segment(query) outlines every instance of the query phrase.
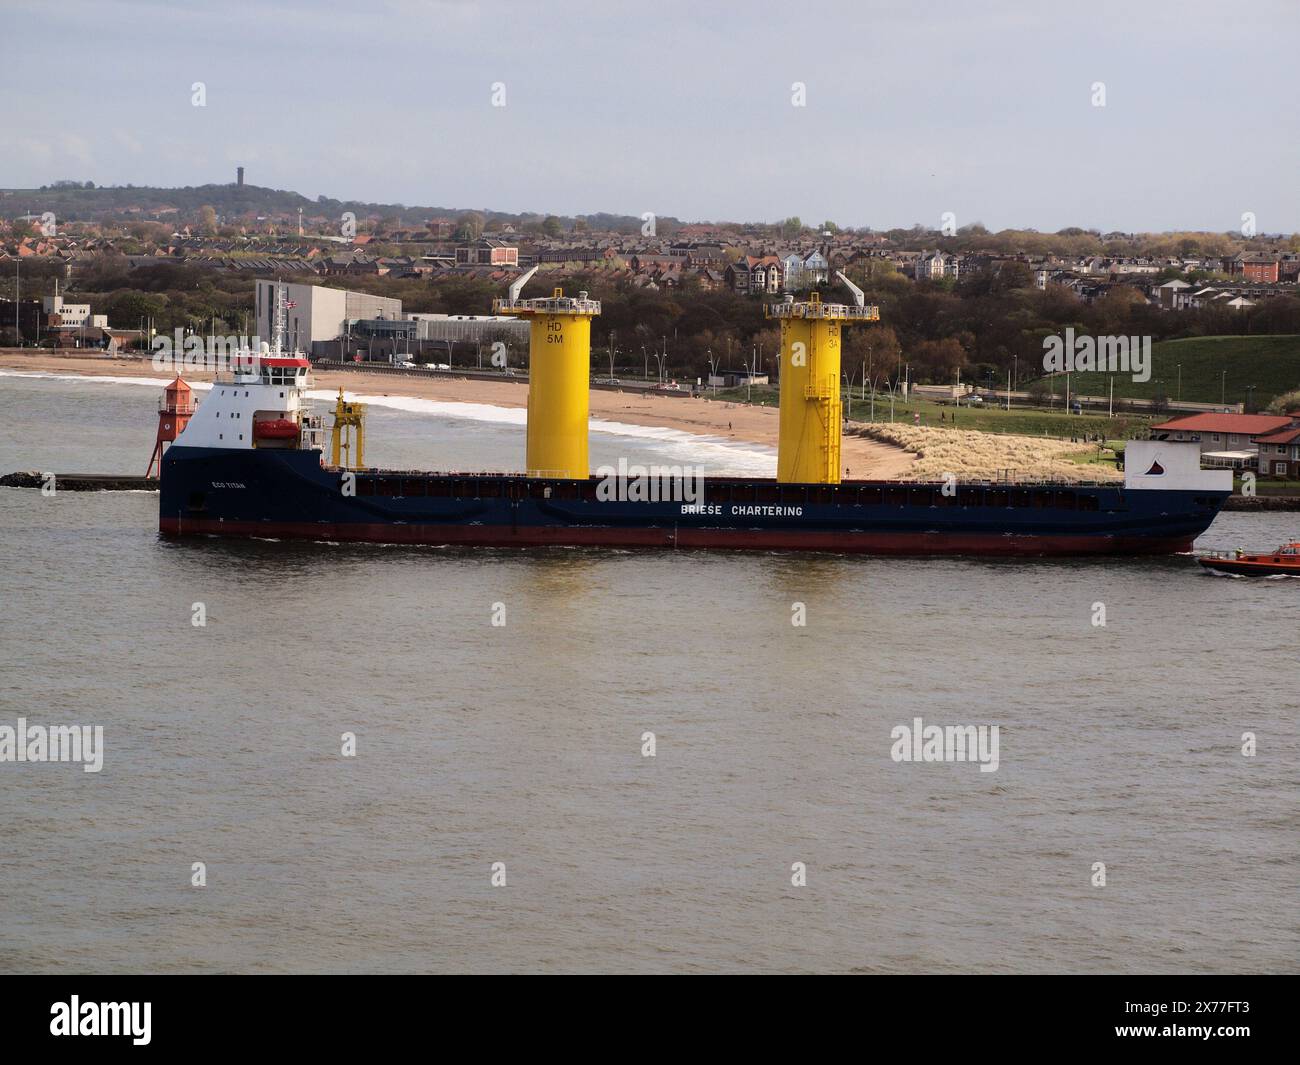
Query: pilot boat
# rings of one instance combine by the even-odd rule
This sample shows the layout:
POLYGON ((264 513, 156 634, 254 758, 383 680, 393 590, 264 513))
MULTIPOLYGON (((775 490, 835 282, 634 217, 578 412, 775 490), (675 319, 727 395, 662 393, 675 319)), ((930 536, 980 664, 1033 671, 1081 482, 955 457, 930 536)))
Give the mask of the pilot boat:
POLYGON ((1289 575, 1300 576, 1300 541, 1294 541, 1280 546, 1271 553, 1259 554, 1249 554, 1240 549, 1234 553, 1225 555, 1217 553, 1199 557, 1197 561, 1208 569, 1235 574, 1268 576, 1275 575, 1289 575))

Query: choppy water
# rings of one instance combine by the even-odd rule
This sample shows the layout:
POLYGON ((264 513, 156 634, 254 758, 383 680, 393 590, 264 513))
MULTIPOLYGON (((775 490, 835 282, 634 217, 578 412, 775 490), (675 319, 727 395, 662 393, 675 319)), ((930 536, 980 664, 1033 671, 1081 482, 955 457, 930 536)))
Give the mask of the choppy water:
MULTIPOLYGON (((1187 559, 1037 562, 589 551, 504 552, 157 539, 153 494, 55 495, 0 489, 0 723, 103 724, 107 754, 98 775, 67 765, 0 763, 0 969, 7 971, 1192 971, 1295 971, 1300 945, 1296 921, 1300 581, 1213 578, 1187 559), (894 763, 889 730, 918 716, 928 723, 1000 725, 1000 766, 894 763), (341 733, 358 735, 358 757, 340 758, 341 733), (189 886, 194 861, 207 863, 207 887, 189 886), (791 886, 793 862, 807 862, 807 887, 791 886), (507 886, 490 886, 491 863, 505 862, 507 886), (192 603, 206 603, 208 626, 191 626, 192 603), (657 757, 641 756, 643 732, 656 733, 657 757), (1257 733, 1258 755, 1239 753, 1245 731, 1257 733), (790 625, 794 602, 806 604, 807 627, 790 625), (1106 863, 1106 887, 1089 885, 1097 861, 1106 863), (505 604, 506 626, 491 626, 493 604, 505 604), (1107 626, 1091 625, 1096 602, 1105 603, 1107 626)), ((152 445, 154 393, 139 386, 0 379, 0 469, 140 470, 152 445)), ((370 425, 374 461, 442 466, 513 466, 523 445, 519 427, 376 409, 370 425)), ((1202 547, 1267 546, 1300 535, 1300 515, 1226 515, 1202 547)), ((651 453, 663 443, 595 437, 592 461, 651 453)))

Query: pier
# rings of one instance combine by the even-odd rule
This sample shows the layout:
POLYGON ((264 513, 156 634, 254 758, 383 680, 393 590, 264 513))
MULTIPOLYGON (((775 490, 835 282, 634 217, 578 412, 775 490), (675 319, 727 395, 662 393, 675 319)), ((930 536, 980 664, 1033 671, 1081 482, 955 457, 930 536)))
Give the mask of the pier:
POLYGON ((20 471, 0 476, 0 487, 42 489, 53 475, 54 491, 96 492, 103 491, 157 491, 159 486, 158 479, 149 477, 117 474, 54 473, 33 471, 20 471))

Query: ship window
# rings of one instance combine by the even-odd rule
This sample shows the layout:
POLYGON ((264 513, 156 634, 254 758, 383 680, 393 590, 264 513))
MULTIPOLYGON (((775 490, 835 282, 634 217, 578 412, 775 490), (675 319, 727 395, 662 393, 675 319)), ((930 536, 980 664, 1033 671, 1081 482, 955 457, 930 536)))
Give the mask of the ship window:
POLYGON ((239 435, 239 440, 241 440, 241 442, 244 438, 244 436, 241 432, 239 435))
POLYGON ((219 440, 222 439, 224 439, 224 434, 219 434, 219 440))

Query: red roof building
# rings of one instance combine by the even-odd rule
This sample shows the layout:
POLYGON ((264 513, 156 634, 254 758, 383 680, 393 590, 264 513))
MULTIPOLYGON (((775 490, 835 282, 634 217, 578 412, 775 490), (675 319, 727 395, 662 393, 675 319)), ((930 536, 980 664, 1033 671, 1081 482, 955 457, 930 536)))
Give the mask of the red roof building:
POLYGON ((1289 416, 1227 413, 1203 413, 1173 419, 1150 427, 1152 438, 1162 440, 1199 442, 1202 453, 1209 452, 1252 449, 1257 437, 1279 432, 1295 425, 1297 421, 1289 416))
POLYGON ((1255 442, 1258 448, 1258 468, 1261 475, 1292 479, 1300 479, 1300 424, 1294 424, 1288 428, 1256 437, 1255 442))

